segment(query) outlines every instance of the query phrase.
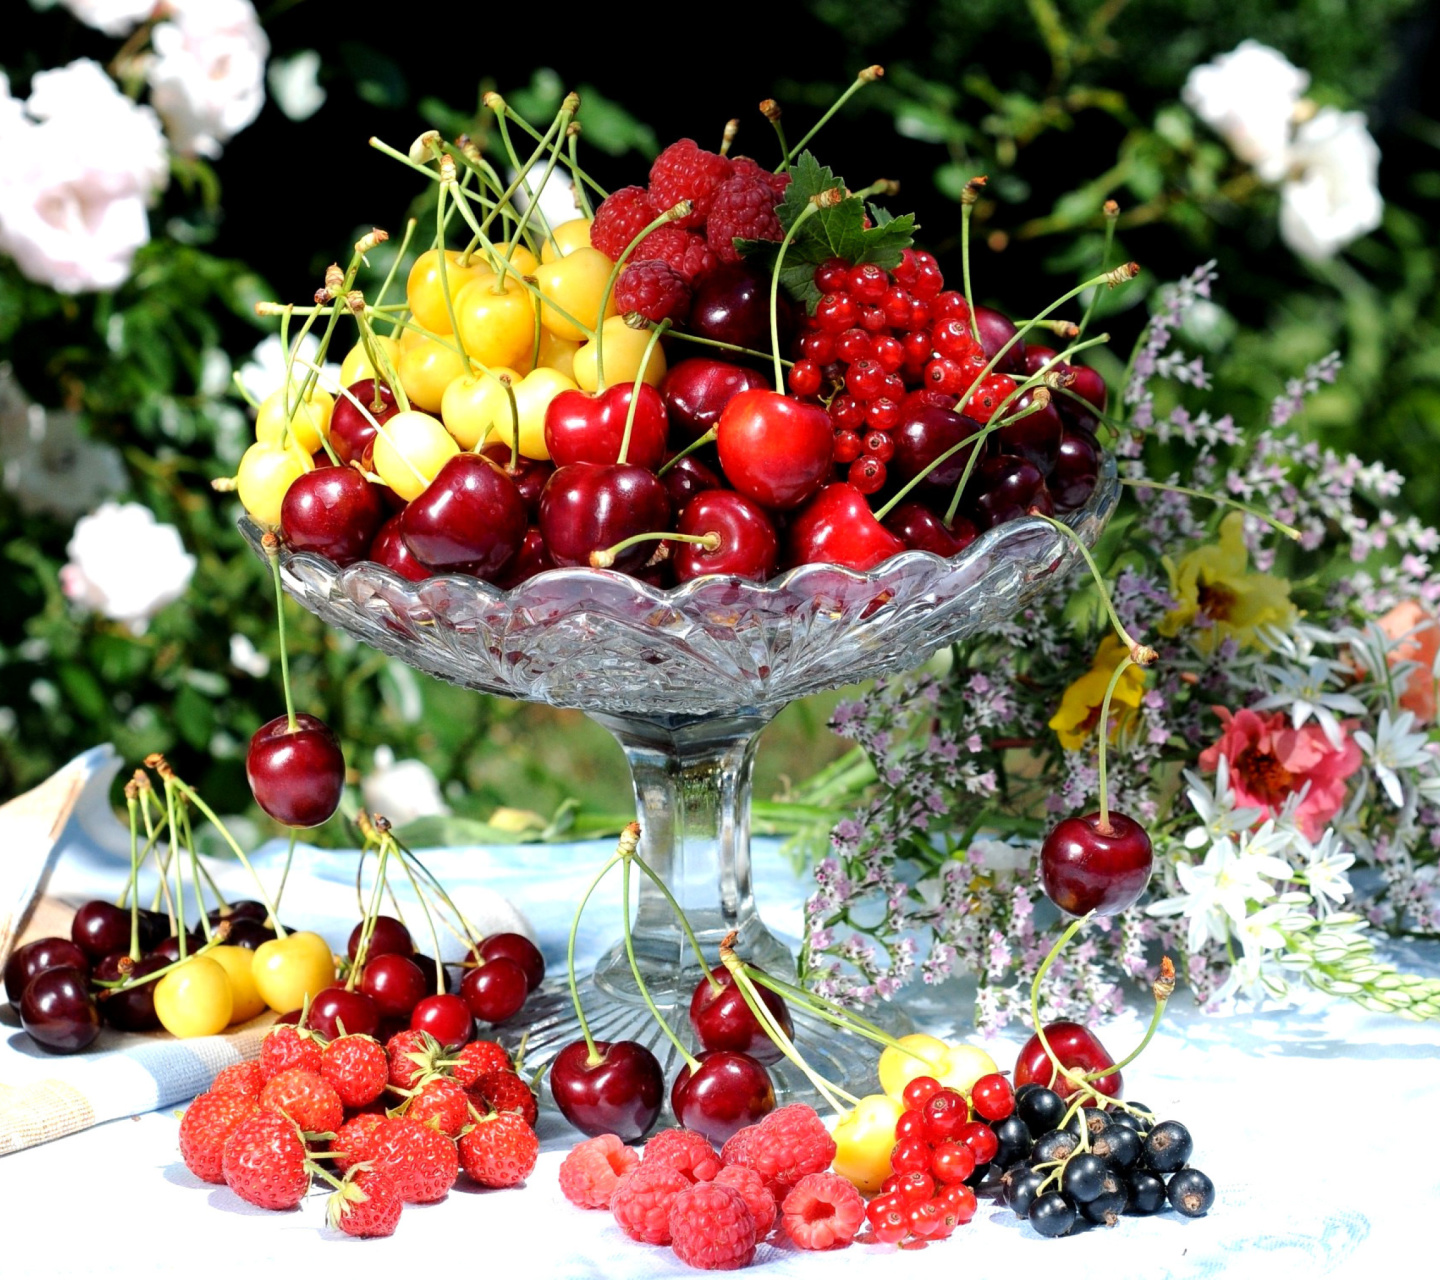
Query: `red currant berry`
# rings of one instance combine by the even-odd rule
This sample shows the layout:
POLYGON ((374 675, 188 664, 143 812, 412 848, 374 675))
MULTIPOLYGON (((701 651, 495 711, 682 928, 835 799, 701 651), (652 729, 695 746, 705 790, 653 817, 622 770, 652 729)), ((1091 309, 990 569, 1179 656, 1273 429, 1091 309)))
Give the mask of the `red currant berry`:
POLYGON ((934 1178, 927 1172, 915 1170, 902 1173, 897 1176, 896 1194, 904 1201, 908 1203, 927 1201, 933 1198, 936 1190, 934 1178))
POLYGON ((916 298, 912 302, 908 319, 904 327, 912 330, 923 329, 929 326, 932 321, 932 312, 929 304, 916 298))
POLYGON ((878 1243, 898 1244, 905 1240, 910 1233, 908 1211, 901 1204, 890 1204, 880 1220, 872 1223, 875 1239, 878 1243))
POLYGON ((860 457, 863 450, 862 440, 858 434, 849 430, 840 430, 835 433, 833 448, 833 458, 836 463, 842 465, 848 465, 860 457))
POLYGON ((835 335, 822 331, 811 331, 802 337, 800 343, 801 355, 821 366, 828 364, 835 359, 836 352, 835 335))
POLYGON ((815 286, 823 293, 832 293, 845 290, 851 268, 846 261, 837 257, 833 257, 820 264, 815 273, 815 286))
POLYGON ((845 330, 836 340, 835 347, 836 354, 839 359, 851 364, 871 358, 873 354, 873 341, 870 334, 860 328, 845 330))
POLYGON ((862 427, 865 421, 866 406, 853 396, 841 393, 830 402, 829 415, 837 429, 857 430, 862 427))
POLYGON ((964 391, 970 380, 957 362, 946 357, 937 357, 929 362, 924 369, 923 380, 925 388, 949 396, 958 396, 964 391))
POLYGON ((820 366, 810 359, 802 359, 794 364, 790 370, 788 380, 791 393, 797 396, 812 396, 818 393, 821 385, 822 377, 820 366))
POLYGON ((874 264, 863 264, 851 268, 848 274, 847 285, 848 291, 862 302, 869 303, 880 302, 889 287, 889 280, 885 270, 874 264))
POLYGON ((931 1148, 929 1143, 922 1139, 909 1139, 896 1144, 891 1154, 891 1166, 894 1173, 901 1175, 912 1172, 928 1173, 931 1166, 931 1148))
POLYGON ((993 373, 982 380, 978 388, 971 394, 966 403, 965 413, 978 422, 988 423, 1015 386, 1013 379, 1003 374, 993 373))
POLYGON ((880 306, 891 326, 895 328, 904 328, 908 322, 912 300, 908 291, 899 286, 892 286, 881 299, 880 306))
POLYGON ((892 1196, 899 1200, 898 1191, 900 1175, 893 1172, 885 1178, 881 1186, 881 1194, 887 1196, 892 1196))
POLYGON ((860 327, 868 332, 877 334, 887 332, 889 327, 889 321, 881 308, 873 305, 862 305, 860 309, 860 327))
POLYGON ((1014 1092, 1009 1080, 996 1072, 982 1077, 974 1085, 971 1096, 971 1104, 977 1115, 988 1121, 1000 1121, 1013 1113, 1015 1106, 1014 1092))
POLYGON ((933 1145, 956 1138, 969 1120, 969 1108, 963 1096, 953 1089, 943 1088, 926 1102, 924 1108, 927 1136, 933 1145))
POLYGON ((970 1147, 975 1156, 977 1166, 991 1162, 998 1150, 998 1140, 994 1132, 988 1125, 978 1122, 971 1122, 958 1127, 955 1137, 970 1147))
POLYGON ((921 1111, 930 1098, 941 1090, 941 1086, 935 1078, 925 1075, 915 1077, 905 1085, 902 1096, 907 1110, 921 1111))
POLYGON ((885 333, 873 339, 871 355, 887 373, 896 373, 905 363, 905 350, 900 341, 885 333))
POLYGON ((898 283, 908 287, 916 279, 918 274, 917 251, 908 247, 902 253, 901 261, 892 271, 893 279, 898 283))
POLYGON ((869 495, 879 491, 884 486, 887 476, 887 465, 877 458, 867 454, 863 454, 851 463, 847 475, 848 482, 863 495, 869 495))
POLYGON ((917 298, 927 301, 937 297, 944 289, 944 278, 934 257, 923 251, 917 251, 916 256, 916 278, 908 287, 917 298))
POLYGON ((907 364, 918 361, 923 363, 928 362, 932 355, 933 346, 929 332, 924 330, 908 332, 901 341, 907 364))
POLYGON ((894 444, 890 436, 883 431, 874 430, 867 433, 863 440, 863 449, 865 454, 874 457, 883 463, 889 462, 894 454, 894 444))
POLYGON ((895 1135, 897 1142, 909 1139, 925 1139, 925 1133, 924 1116, 917 1110, 907 1110, 897 1119, 895 1127, 895 1135))
POLYGON ((922 1239, 933 1237, 941 1227, 941 1215, 938 1207, 932 1200, 921 1203, 911 1204, 907 1214, 911 1234, 922 1239))
POLYGON ((896 374, 891 373, 886 375, 883 381, 880 395, 891 399, 898 403, 906 394, 906 389, 903 379, 896 374))
POLYGON ((888 1193, 883 1192, 872 1199, 866 1209, 866 1218, 873 1226, 877 1226, 892 1210, 902 1203, 901 1197, 892 1192, 888 1193))
POLYGON ((814 317, 815 324, 822 330, 832 334, 838 334, 856 325, 859 317, 859 311, 855 302, 847 293, 837 292, 824 295, 817 305, 814 317))
POLYGON ((975 1193, 971 1188, 962 1184, 956 1184, 944 1187, 936 1198, 936 1202, 943 1216, 953 1215, 956 1225, 962 1225, 972 1220, 977 1209, 977 1201, 975 1193))
POLYGON ((975 1152, 963 1141, 951 1140, 941 1143, 935 1147, 932 1157, 931 1169, 935 1179, 944 1184, 961 1183, 973 1173, 976 1166, 975 1152))
MULTIPOLYGON (((889 432, 898 425, 901 415, 900 405, 886 395, 870 402, 866 409, 866 424, 872 431, 889 432)), ((883 459, 889 461, 888 455, 883 459)))
POLYGON ((938 294, 931 304, 932 314, 937 322, 953 318, 961 320, 968 326, 970 315, 969 308, 962 293, 952 290, 938 294))
POLYGON ((937 319, 930 330, 931 340, 937 353, 953 360, 959 360, 970 354, 977 346, 965 321, 959 318, 937 319))
POLYGON ((846 388, 857 400, 864 401, 872 400, 880 394, 887 376, 879 364, 867 358, 850 365, 845 378, 846 388))

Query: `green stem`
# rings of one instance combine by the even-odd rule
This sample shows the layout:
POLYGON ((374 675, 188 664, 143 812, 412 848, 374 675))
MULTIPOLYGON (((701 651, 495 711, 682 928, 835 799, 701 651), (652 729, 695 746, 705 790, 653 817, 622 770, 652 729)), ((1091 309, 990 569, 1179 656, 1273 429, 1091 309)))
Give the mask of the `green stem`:
POLYGON ((606 314, 609 310, 614 289, 620 275, 635 249, 653 231, 686 215, 689 211, 689 202, 683 200, 680 204, 664 212, 640 231, 626 247, 615 263, 606 281, 597 312, 597 329, 594 335, 596 360, 597 393, 605 388, 603 356, 603 327, 606 314))
MULTIPOLYGON (((580 1028, 588 1049, 587 1060, 590 1066, 598 1065, 602 1059, 596 1048, 580 998, 575 962, 576 943, 583 912, 591 896, 605 876, 617 862, 621 861, 624 855, 618 850, 605 863, 590 884, 577 906, 573 919, 567 946, 567 975, 572 1001, 580 1028)), ((631 840, 630 849, 634 847, 634 839, 638 839, 638 824, 631 824, 635 831, 635 837, 631 838, 631 828, 627 828, 620 838, 620 850, 624 850, 627 840, 631 840)), ((624 909, 628 917, 628 899, 624 909)))
MULTIPOLYGON (((402 856, 400 862, 415 893, 426 919, 428 931, 432 941, 436 965, 435 994, 445 994, 445 978, 438 933, 429 904, 412 869, 402 856)), ((387 831, 382 837, 383 842, 382 849, 394 843, 387 831)))
POLYGON ((1091 918, 1091 913, 1072 921, 1062 933, 1038 969, 1032 982, 1030 1005, 1033 1023, 1039 1042, 1053 1066, 1054 1072, 1052 1087, 1062 1076, 1083 1093, 1087 1088, 1092 1095, 1095 1091, 1085 1084, 1079 1074, 1063 1066, 1049 1042, 1039 1014, 1039 993, 1043 979, 1065 945, 1091 918))
MULTIPOLYGON (((1105 220, 1104 247, 1102 253, 1102 269, 1107 267, 1110 254, 1113 244, 1119 210, 1113 201, 1107 201, 1105 207, 1105 220)), ((1098 287, 1094 292, 1080 324, 1077 337, 1083 335, 1089 324, 1097 307, 1100 294, 1098 287)))
POLYGON ((279 562, 279 541, 273 534, 266 534, 263 540, 264 547, 271 572, 276 601, 276 609, 282 681, 286 710, 288 730, 292 734, 298 731, 290 680, 288 662, 288 646, 286 640, 284 598, 279 562))
POLYGON ((130 873, 128 883, 128 895, 130 900, 131 932, 129 955, 131 960, 138 963, 142 956, 139 938, 138 876, 139 864, 138 839, 138 804, 133 790, 127 786, 126 799, 130 831, 130 873))
POLYGON ((778 324, 778 292, 780 273, 785 255, 801 226, 812 216, 819 211, 820 205, 815 202, 828 192, 816 196, 796 218, 781 243, 772 272, 769 305, 771 332, 771 341, 774 372, 774 385, 778 393, 784 385, 784 369, 781 361, 778 324))
MULTIPOLYGON (((874 517, 877 522, 882 521, 907 494, 922 482, 928 474, 962 449, 977 446, 989 432, 983 430, 968 436, 946 450, 909 481, 876 512, 874 517)), ((947 512, 946 519, 947 526, 954 521, 953 502, 952 510, 947 512)), ((963 492, 965 476, 957 489, 957 494, 963 492)))
POLYGON ((1299 540, 1302 535, 1300 530, 1255 507, 1240 502, 1226 495, 1210 493, 1200 490, 1144 478, 1121 478, 1120 483, 1138 489, 1155 489, 1210 501, 1219 505, 1231 507, 1268 524, 1277 531, 1294 540, 1299 540))
POLYGON ((934 1065, 928 1059, 908 1047, 873 1024, 841 1006, 803 988, 797 987, 747 965, 746 972, 755 983, 804 1006, 813 1014, 846 1031, 903 1053, 930 1066, 934 1065))
POLYGON ((1079 550, 1094 580, 1113 628, 1139 666, 1148 666, 1155 658, 1154 650, 1139 644, 1122 624, 1114 607, 1100 571, 1088 547, 1075 531, 1063 522, 1042 514, 1035 514, 1074 543, 1079 550))
POLYGON ((582 179, 582 172, 578 162, 578 126, 568 133, 568 160, 573 179, 573 187, 580 206, 581 215, 585 218, 593 220, 594 210, 582 179))
POLYGON ((669 458, 655 473, 657 478, 661 477, 683 458, 705 446, 714 443, 717 437, 716 429, 712 428, 669 458))
MULTIPOLYGON (((689 342, 759 359, 770 359, 772 354, 683 332, 675 332, 670 335, 672 340, 689 342)), ((790 360, 781 360, 782 365, 787 368, 792 367, 795 362, 790 360)))
MULTIPOLYGON (((696 958, 698 964, 716 992, 721 989, 704 955, 703 950, 683 910, 671 891, 660 876, 636 852, 631 855, 631 859, 644 875, 648 877, 672 910, 696 958)), ((628 913, 628 897, 626 909, 628 913)))
MULTIPOLYGON (((352 990, 367 961, 369 949, 378 917, 380 904, 386 883, 386 873, 389 853, 394 841, 382 837, 377 863, 376 877, 372 890, 370 901, 364 908, 362 914, 362 931, 346 983, 346 990, 352 990)), ((437 967, 441 961, 437 951, 436 958, 437 967)))
POLYGON ((175 791, 172 779, 168 776, 164 778, 167 815, 170 832, 170 861, 174 864, 176 879, 176 890, 174 899, 176 919, 176 933, 180 961, 187 957, 187 934, 184 903, 183 871, 179 854, 179 835, 175 809, 175 791))
MULTIPOLYGON (((543 137, 537 129, 516 113, 506 104, 503 109, 509 119, 534 139, 543 141, 543 137)), ((608 196, 609 192, 587 173, 572 163, 572 170, 578 178, 591 188, 602 201, 608 196)))
POLYGON ((622 857, 622 923, 624 946, 633 976, 640 994, 651 1015, 685 1061, 692 1074, 698 1069, 699 1063, 679 1038, 653 1001, 635 956, 630 918, 630 872, 631 856, 622 857))
MULTIPOLYGON (((642 388, 645 384, 645 378, 656 344, 670 327, 671 323, 668 317, 653 328, 647 341, 638 370, 631 384, 631 394, 617 462, 622 465, 628 461, 628 449, 642 388)), ((600 353, 597 349, 597 379, 598 375, 600 353)))
POLYGON ((883 75, 883 68, 877 65, 873 65, 864 69, 831 106, 801 139, 786 152, 786 164, 782 169, 799 156, 805 147, 858 90, 883 75))
POLYGON ((1101 707, 1098 731, 1099 740, 1098 755, 1099 815, 1097 829, 1103 836, 1112 834, 1109 816, 1107 778, 1107 751, 1109 735, 1109 717, 1113 694, 1125 670, 1135 663, 1127 653, 1117 665, 1108 683, 1101 707))
POLYGON ((409 244, 419 220, 412 217, 407 220, 405 231, 386 276, 377 293, 371 309, 380 310, 384 304, 384 299, 394 279, 400 264, 408 249, 409 244))
POLYGON ((290 832, 286 856, 282 870, 282 874, 275 898, 275 906, 277 911, 279 910, 288 881, 298 836, 298 832, 292 828, 290 832))

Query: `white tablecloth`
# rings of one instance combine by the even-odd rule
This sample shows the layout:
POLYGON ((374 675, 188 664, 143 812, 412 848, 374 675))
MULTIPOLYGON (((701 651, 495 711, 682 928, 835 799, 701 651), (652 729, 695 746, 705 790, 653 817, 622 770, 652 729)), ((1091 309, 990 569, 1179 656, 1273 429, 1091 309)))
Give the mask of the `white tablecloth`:
MULTIPOLYGON (((1041 1240, 1009 1212, 984 1200, 975 1221, 945 1241, 914 1252, 873 1245, 821 1256, 763 1244, 755 1260, 767 1276, 1013 1276, 1055 1266, 1080 1276, 1298 1278, 1433 1272, 1433 1223, 1440 1206, 1440 1170, 1430 1138, 1440 1097, 1440 1026, 1414 1024, 1313 997, 1292 1009, 1208 1018, 1178 997, 1152 1047, 1126 1074, 1128 1094, 1189 1125, 1197 1143, 1193 1161, 1217 1184, 1217 1205, 1205 1219, 1184 1220, 1169 1212, 1058 1241, 1041 1240)), ((577 1135, 553 1112, 541 1113, 541 1162, 523 1189, 481 1192, 461 1183, 440 1205, 407 1207, 395 1237, 362 1245, 325 1229, 323 1194, 285 1215, 254 1210, 227 1190, 197 1181, 177 1158, 175 1111, 167 1109, 107 1124, 0 1160, 0 1271, 61 1276, 166 1274, 213 1267, 238 1274, 302 1274, 337 1258, 334 1249, 363 1247, 375 1268, 441 1264, 479 1274, 500 1266, 543 1277, 690 1275, 669 1250, 630 1243, 606 1213, 573 1209, 559 1193, 555 1170, 577 1135)), ((575 899, 610 844, 453 850, 430 855, 431 866, 453 887, 486 885, 510 897, 533 924, 554 973, 562 970, 565 939, 575 899)), ((302 851, 293 915, 340 943, 354 918, 353 855, 302 851)), ((756 843, 757 895, 773 928, 794 937, 805 887, 769 841, 756 843)), ((72 898, 114 893, 123 873, 113 854, 77 839, 62 854, 51 888, 72 898)), ((0 1081, 11 1083, 42 1066, 13 1020, 0 1026, 0 1081)), ((619 933, 617 893, 594 899, 580 947, 589 960, 619 933)), ((964 1012, 965 987, 957 983, 927 994, 927 1029, 947 1035, 964 1012)), ((1134 1010, 1102 1030, 1103 1040, 1118 1053, 1135 1041, 1142 1019, 1134 1010)), ((985 1045, 1006 1069, 1022 1036, 1018 1032, 985 1045)), ((1440 971, 1440 949, 1412 948, 1407 960, 1440 971)))

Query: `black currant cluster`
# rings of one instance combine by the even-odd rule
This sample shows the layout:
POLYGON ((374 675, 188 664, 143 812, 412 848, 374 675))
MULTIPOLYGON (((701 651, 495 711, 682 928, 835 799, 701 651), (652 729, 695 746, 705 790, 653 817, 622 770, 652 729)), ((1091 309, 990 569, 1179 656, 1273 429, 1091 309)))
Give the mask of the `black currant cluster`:
POLYGON ((1214 1187, 1208 1175, 1187 1165, 1194 1145, 1187 1127, 1175 1120, 1155 1122, 1147 1107, 1132 1103, 1133 1110, 1081 1109, 1066 1122, 1069 1104, 1050 1088, 1028 1083, 1016 1091, 1016 1113, 1006 1121, 998 1160, 1006 1170, 1001 1179, 1001 1200, 1045 1238, 1067 1235, 1079 1224, 1114 1225, 1122 1214, 1148 1215, 1163 1209, 1166 1203, 1186 1217, 1202 1217, 1214 1203, 1214 1187))

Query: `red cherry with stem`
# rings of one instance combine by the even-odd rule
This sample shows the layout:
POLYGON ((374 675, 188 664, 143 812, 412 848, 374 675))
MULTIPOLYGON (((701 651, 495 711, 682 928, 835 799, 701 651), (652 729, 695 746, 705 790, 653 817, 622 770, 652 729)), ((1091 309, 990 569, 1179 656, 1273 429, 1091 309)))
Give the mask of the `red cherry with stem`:
POLYGON ((1075 378, 1069 389, 1088 402, 1102 414, 1107 406, 1107 387, 1101 375, 1091 367, 1080 365, 1069 365, 1069 370, 1075 378))
POLYGON ((504 1022, 519 1012, 529 992, 529 986, 524 969, 512 960, 502 957, 498 957, 466 972, 460 987, 460 995, 475 1018, 492 1024, 504 1022))
POLYGON ((923 478, 912 492, 918 497, 942 493, 948 498, 960 481, 968 461, 978 444, 982 426, 947 407, 921 405, 903 410, 901 420, 892 433, 894 454, 888 466, 895 479, 903 484, 923 474, 923 478), (973 438, 975 442, 967 445, 962 443, 973 438), (948 453, 944 462, 936 462, 948 453))
MULTIPOLYGON (((632 464, 602 464, 583 462, 561 467, 550 477, 541 500, 539 528, 557 566, 589 565, 592 553, 610 548, 636 534, 666 531, 672 510, 663 484, 651 472, 632 464)), ((641 567, 655 552, 654 543, 642 541, 618 552, 612 567, 632 571, 641 567)))
POLYGON ((374 957, 366 963, 360 981, 360 990, 374 1002, 383 1017, 402 1017, 408 1019, 415 1007, 434 987, 426 982, 426 976, 413 960, 398 954, 391 953, 374 957))
POLYGON ((555 468, 553 462, 527 458, 522 455, 515 465, 511 466, 511 450, 508 444, 490 443, 480 450, 481 455, 491 459, 504 470, 514 484, 526 508, 528 516, 533 520, 538 512, 539 499, 546 481, 555 468))
POLYGON ((1088 501, 1098 482, 1101 455, 1099 447, 1093 436, 1079 430, 1066 432, 1061 440, 1056 460, 1047 477, 1046 484, 1052 495, 1056 511, 1067 512, 1078 509, 1088 501))
POLYGON ((759 389, 771 390, 770 380, 763 374, 753 369, 725 361, 706 357, 693 357, 681 361, 668 371, 660 386, 660 393, 677 436, 688 441, 697 439, 716 426, 726 406, 740 392, 759 389))
POLYGON ((101 1023, 98 1009, 89 992, 89 976, 87 971, 74 968, 56 968, 42 971, 28 983, 21 998, 19 1012, 22 1026, 41 1047, 54 1053, 74 1053, 88 1047, 99 1034, 101 1023))
POLYGON ((378 1030, 381 1019, 381 1010, 375 1001, 361 991, 347 990, 342 986, 333 986, 320 991, 311 1003, 308 1025, 327 1040, 336 1038, 342 1034, 374 1036, 378 1030))
POLYGON ((448 1049, 457 1049, 473 1037, 473 1021, 469 1007, 460 996, 452 994, 434 994, 424 998, 412 1009, 410 1024, 412 1030, 426 1031, 448 1049))
POLYGON ((560 1111, 570 1123, 590 1137, 613 1132, 625 1142, 635 1142, 648 1132, 660 1113, 664 1099, 664 1079, 659 1063, 650 1049, 634 1041, 594 1041, 594 1060, 584 1039, 568 1044, 553 1060, 548 1076, 552 1095, 560 1111))
POLYGON ((774 391, 752 390, 737 394, 726 407, 716 428, 719 459, 726 478, 735 488, 764 507, 789 510, 799 506, 818 491, 831 474, 834 429, 827 412, 817 405, 806 404, 774 391))
POLYGON ((72 940, 58 937, 46 937, 31 941, 17 948, 6 961, 4 968, 4 985, 7 999, 18 1008, 26 986, 33 978, 50 969, 73 968, 88 975, 92 966, 88 954, 72 940))
MULTIPOLYGON (((144 1031, 155 1029, 160 1023, 154 1008, 155 982, 145 982, 126 988, 115 989, 98 1001, 100 1010, 105 1022, 119 1030, 144 1031)), ((151 955, 140 960, 130 968, 129 976, 135 979, 143 978, 167 966, 171 962, 163 956, 151 955)))
POLYGON ((741 1128, 758 1122, 775 1108, 776 1101, 773 1083, 765 1066, 745 1053, 725 1050, 706 1050, 697 1055, 694 1072, 688 1063, 681 1068, 672 1087, 671 1106, 677 1120, 685 1128, 699 1132, 718 1148, 741 1128))
POLYGON ((835 483, 829 485, 792 520, 788 532, 786 562, 791 565, 807 563, 833 563, 864 572, 906 549, 904 543, 876 520, 863 494, 847 483, 835 483))
POLYGON ((976 537, 974 526, 966 517, 957 515, 954 525, 947 527, 941 517, 919 502, 907 501, 894 508, 881 522, 884 528, 900 539, 908 549, 927 551, 945 558, 959 555, 976 537))
POLYGON ((371 545, 368 555, 370 561, 382 565, 410 581, 421 581, 431 576, 430 571, 413 556, 403 539, 400 529, 401 514, 395 514, 383 525, 371 545))
POLYGON ((1117 914, 1135 903, 1147 887, 1154 864, 1152 842, 1143 827, 1127 815, 1111 810, 1104 820, 1099 812, 1064 819, 1049 832, 1041 848, 1041 880, 1046 896, 1062 910, 1078 917, 1093 912, 1105 916, 1117 914))
POLYGON ((71 940, 94 962, 112 953, 129 950, 132 920, 130 912, 103 900, 93 900, 84 904, 76 911, 71 923, 71 940))
POLYGON ((1046 515, 1053 513, 1053 502, 1045 485, 1042 473, 1031 462, 1015 456, 1002 454, 984 460, 975 469, 967 485, 966 494, 972 517, 978 527, 988 529, 1004 522, 1022 517, 1034 509, 1046 515))
POLYGON ((275 931, 257 921, 249 919, 239 919, 231 922, 226 944, 254 950, 265 942, 273 939, 277 936, 275 931))
MULTIPOLYGON (((165 959, 167 963, 174 963, 181 958, 179 937, 173 935, 158 943, 151 954, 165 959)), ((205 943, 199 929, 186 934, 186 955, 192 954, 205 943)))
MULTIPOLYGON (((634 383, 619 383, 594 396, 579 390, 564 390, 551 401, 546 411, 544 431, 547 449, 557 468, 576 463, 615 464, 620 459, 634 383)), ((625 462, 649 470, 656 470, 664 456, 668 431, 668 416, 659 391, 642 382, 639 392, 625 462)))
POLYGON ((518 551, 495 581, 497 585, 506 590, 510 590, 540 573, 556 568, 555 562, 550 555, 540 531, 537 526, 530 526, 526 531, 518 551))
POLYGON ((247 778, 256 801, 270 817, 287 826, 298 828, 316 827, 329 819, 337 809, 344 787, 345 763, 339 742, 330 728, 315 716, 298 712, 293 730, 286 715, 280 715, 259 728, 251 738, 246 760, 247 778))
MULTIPOLYGON (((695 284, 686 330, 697 336, 758 352, 766 352, 771 345, 770 300, 770 277, 742 263, 718 266, 695 284)), ((782 290, 777 298, 777 337, 782 349, 787 346, 792 325, 790 304, 782 290)))
POLYGON ((684 582, 705 574, 726 574, 761 582, 772 576, 778 567, 779 541, 773 522, 759 506, 737 491, 716 489, 699 493, 682 511, 676 527, 678 533, 699 537, 714 535, 720 539, 719 546, 712 550, 702 543, 676 541, 672 557, 678 581, 684 582))
MULTIPOLYGON (((783 1055, 752 1012, 730 969, 720 966, 713 971, 715 981, 702 977, 691 996, 689 1018, 698 1041, 705 1050, 742 1053, 762 1064, 778 1061, 783 1055)), ((756 982, 755 987, 764 1005, 788 1037, 793 1038, 793 1023, 785 1000, 777 993, 756 982)))
MULTIPOLYGON (((412 937, 407 927, 397 918, 385 915, 376 915, 366 953, 367 961, 381 955, 394 954, 406 957, 413 956, 415 949, 412 937)), ((360 942, 365 928, 365 922, 361 921, 354 926, 348 939, 347 948, 348 957, 352 962, 356 959, 360 942)))
POLYGON ((546 965, 543 955, 535 944, 523 934, 512 932, 503 932, 486 936, 478 947, 478 956, 472 948, 469 960, 489 961, 504 958, 512 961, 520 966, 526 977, 527 989, 532 991, 541 985, 545 976, 546 965))
MULTIPOLYGON (((263 924, 268 920, 269 910, 261 903, 251 900, 239 900, 220 907, 212 908, 207 914, 207 918, 213 926, 224 920, 232 922, 242 919, 252 920, 263 924)), ((142 912, 142 932, 144 928, 144 916, 151 913, 142 912)))
MULTIPOLYGON (((1017 334, 1017 327, 1000 312, 978 305, 973 312, 987 363, 1017 334)), ((1026 349, 1023 340, 1018 340, 1009 349, 994 371, 1007 374, 1023 373, 1025 369, 1026 349)))
POLYGON ((377 431, 374 423, 384 424, 400 410, 393 392, 385 382, 364 379, 353 384, 347 389, 364 407, 369 419, 349 396, 341 395, 336 398, 330 421, 329 441, 341 465, 356 461, 366 462, 372 450, 377 431), (380 404, 376 406, 377 392, 380 404))
MULTIPOLYGON (((1086 1074, 1103 1070, 1108 1073, 1089 1082, 1089 1086, 1101 1094, 1113 1098, 1121 1097, 1123 1079, 1120 1072, 1106 1070, 1114 1066, 1114 1059, 1089 1029, 1074 1021, 1062 1020, 1047 1024, 1044 1029, 1049 1046, 1062 1066, 1086 1074)), ((1075 1088, 1068 1078, 1057 1073, 1037 1034, 1031 1036, 1021 1048, 1012 1077, 1016 1088, 1029 1083, 1038 1083, 1055 1091, 1063 1099, 1074 1095, 1075 1088)))
POLYGON ((724 483, 720 476, 710 467, 692 454, 671 461, 673 455, 668 456, 660 477, 669 496, 674 510, 680 511, 699 493, 724 488, 724 483))
POLYGON ((464 572, 487 580, 499 574, 521 545, 527 525, 526 507, 510 477, 488 457, 462 452, 448 460, 428 487, 406 506, 399 519, 402 538, 417 561, 439 572, 464 572))
POLYGON ((411 961, 422 973, 428 992, 450 991, 452 985, 448 973, 438 966, 433 958, 417 952, 414 956, 410 957, 411 961), (437 987, 437 980, 442 984, 437 987))
POLYGON ((313 552, 343 566, 364 558, 388 513, 378 485, 366 480, 359 471, 349 466, 322 466, 293 480, 281 503, 281 530, 292 550, 313 552))
POLYGON ((1031 462, 1043 473, 1047 473, 1054 464, 1059 452, 1064 428, 1053 402, 1034 409, 1034 389, 1020 393, 1004 410, 1004 418, 1014 418, 998 428, 990 438, 998 452, 1020 456, 1031 462))

